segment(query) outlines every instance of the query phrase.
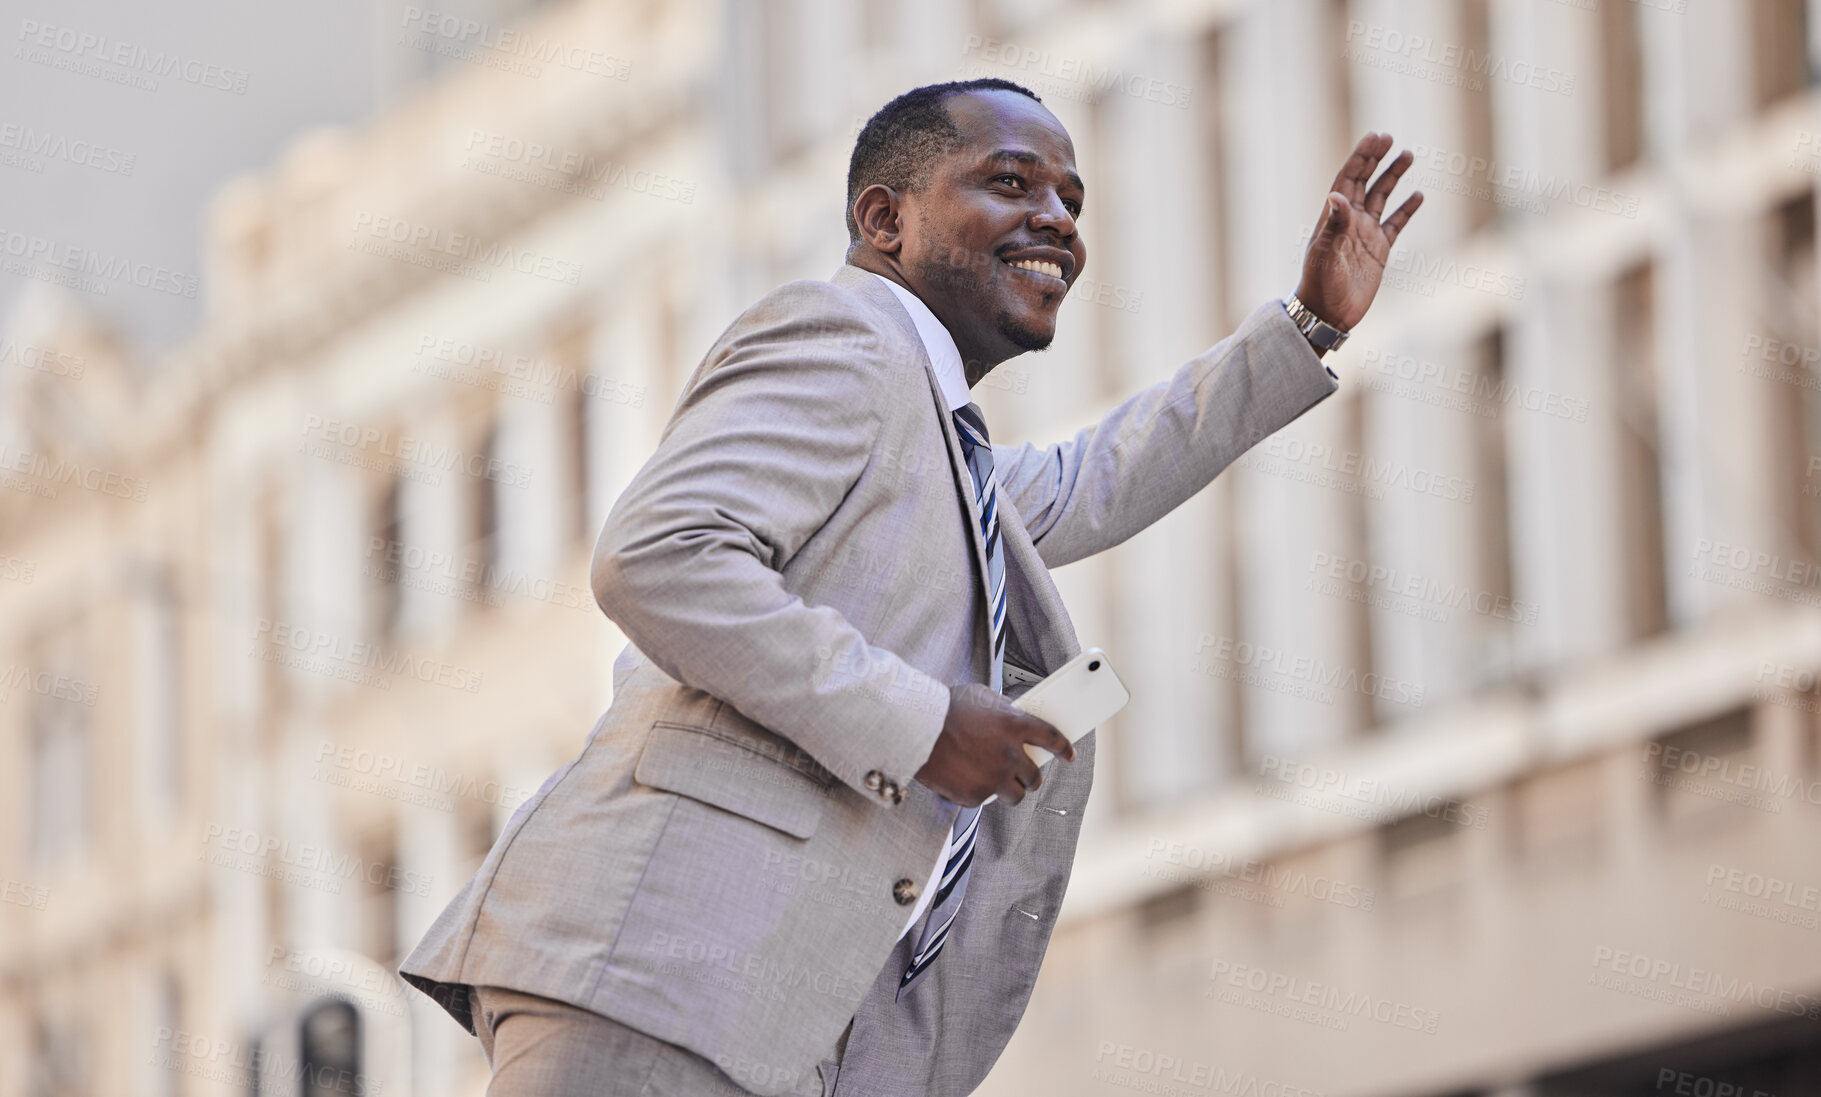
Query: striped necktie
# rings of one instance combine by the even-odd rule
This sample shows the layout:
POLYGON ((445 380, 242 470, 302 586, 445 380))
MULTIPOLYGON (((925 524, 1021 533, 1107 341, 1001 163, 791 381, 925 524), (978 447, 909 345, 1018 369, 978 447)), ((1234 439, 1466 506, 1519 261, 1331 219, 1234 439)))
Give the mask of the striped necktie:
MULTIPOLYGON (((975 487, 975 508, 986 548, 990 615, 990 657, 989 684, 994 691, 1002 691, 1006 599, 1003 557, 999 536, 992 450, 984 420, 977 405, 971 402, 952 412, 961 444, 975 487)), ((953 824, 949 856, 923 932, 901 979, 896 998, 901 998, 933 964, 942 949, 961 904, 971 869, 981 807, 961 808, 953 824)))

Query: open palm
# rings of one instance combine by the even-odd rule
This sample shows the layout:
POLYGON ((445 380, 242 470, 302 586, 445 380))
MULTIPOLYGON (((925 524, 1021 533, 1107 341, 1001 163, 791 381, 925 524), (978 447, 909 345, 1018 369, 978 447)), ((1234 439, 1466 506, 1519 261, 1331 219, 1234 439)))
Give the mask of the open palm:
POLYGON ((1390 216, 1379 219, 1399 179, 1414 161, 1412 152, 1405 150, 1368 186, 1373 171, 1394 143, 1390 134, 1369 133, 1363 137, 1337 175, 1306 254, 1297 297, 1317 316, 1341 330, 1350 330, 1364 317, 1378 290, 1392 245, 1424 199, 1421 191, 1414 192, 1390 216))

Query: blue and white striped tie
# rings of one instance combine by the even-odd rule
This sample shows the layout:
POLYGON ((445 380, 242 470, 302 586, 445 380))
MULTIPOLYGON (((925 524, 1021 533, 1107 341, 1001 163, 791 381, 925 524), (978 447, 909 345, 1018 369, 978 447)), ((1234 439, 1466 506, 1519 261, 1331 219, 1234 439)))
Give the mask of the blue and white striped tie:
MULTIPOLYGON (((974 481, 976 511, 986 548, 990 614, 990 657, 989 685, 996 693, 1002 690, 1006 605, 1003 556, 999 536, 992 450, 984 420, 977 405, 970 402, 953 413, 963 452, 974 481)), ((933 964, 942 949, 962 901, 971 869, 981 807, 962 808, 953 824, 949 855, 922 934, 902 978, 896 995, 899 999, 933 964)))

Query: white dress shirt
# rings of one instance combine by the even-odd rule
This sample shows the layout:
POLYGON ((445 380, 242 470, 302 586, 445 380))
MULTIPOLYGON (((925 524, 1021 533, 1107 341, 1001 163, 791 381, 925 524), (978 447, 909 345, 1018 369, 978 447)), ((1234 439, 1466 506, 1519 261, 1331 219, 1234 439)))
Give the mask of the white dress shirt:
MULTIPOLYGON (((960 353, 951 335, 929 308, 910 291, 896 282, 875 274, 898 298, 909 313, 933 367, 941 390, 951 412, 970 403, 971 397, 960 353)), ((939 887, 943 868, 948 858, 953 835, 952 830, 945 840, 931 874, 900 936, 904 937, 924 914, 939 887)))

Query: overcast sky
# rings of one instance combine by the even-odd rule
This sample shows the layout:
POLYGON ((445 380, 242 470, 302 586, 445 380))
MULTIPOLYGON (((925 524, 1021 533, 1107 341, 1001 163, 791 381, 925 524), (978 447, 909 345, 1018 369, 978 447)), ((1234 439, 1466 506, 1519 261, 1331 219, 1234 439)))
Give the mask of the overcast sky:
POLYGON ((144 354, 167 348, 195 329, 202 297, 183 296, 184 281, 200 277, 204 204, 223 181, 240 172, 270 168, 288 142, 314 125, 358 123, 422 75, 422 61, 385 47, 383 33, 402 7, 391 0, 316 0, 295 4, 206 0, 0 0, 0 30, 7 44, 0 58, 0 319, 32 278, 18 271, 34 237, 60 256, 72 249, 93 250, 96 258, 167 270, 163 288, 142 288, 126 278, 98 279, 74 292, 75 299, 121 328, 144 354), (109 63, 114 57, 176 57, 178 69, 145 88, 95 74, 128 74, 131 66, 109 63), (208 84, 244 85, 238 91, 208 84))

